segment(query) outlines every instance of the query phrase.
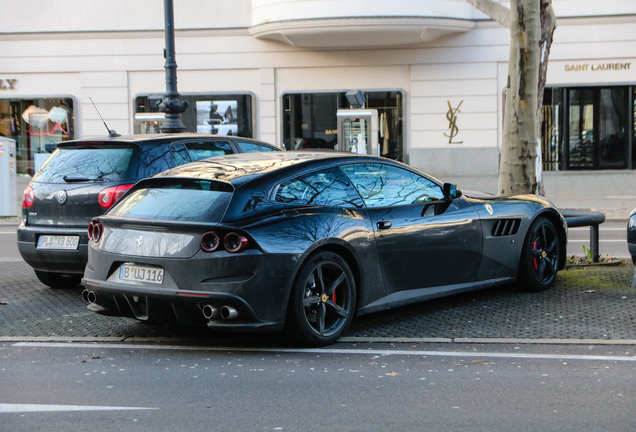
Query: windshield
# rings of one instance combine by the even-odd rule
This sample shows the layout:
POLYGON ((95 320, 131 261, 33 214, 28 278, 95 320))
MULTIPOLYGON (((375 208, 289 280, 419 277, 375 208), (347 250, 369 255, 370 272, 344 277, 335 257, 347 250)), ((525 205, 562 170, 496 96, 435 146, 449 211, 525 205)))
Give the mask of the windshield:
POLYGON ((146 219, 203 222, 220 222, 232 197, 233 189, 229 184, 205 180, 173 180, 168 182, 152 183, 146 187, 142 187, 135 190, 118 202, 107 214, 114 216, 146 219))
POLYGON ((111 147, 85 146, 87 147, 58 148, 53 152, 34 177, 34 181, 53 183, 63 183, 100 180, 117 181, 135 181, 134 169, 130 166, 135 148, 127 147, 111 147))

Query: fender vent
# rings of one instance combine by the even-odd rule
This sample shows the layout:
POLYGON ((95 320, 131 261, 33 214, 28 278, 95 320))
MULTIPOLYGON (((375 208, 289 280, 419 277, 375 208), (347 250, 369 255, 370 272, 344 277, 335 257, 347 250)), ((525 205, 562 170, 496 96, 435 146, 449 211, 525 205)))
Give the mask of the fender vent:
POLYGON ((492 229, 492 236, 509 236, 517 234, 520 226, 520 219, 503 219, 495 222, 492 229))

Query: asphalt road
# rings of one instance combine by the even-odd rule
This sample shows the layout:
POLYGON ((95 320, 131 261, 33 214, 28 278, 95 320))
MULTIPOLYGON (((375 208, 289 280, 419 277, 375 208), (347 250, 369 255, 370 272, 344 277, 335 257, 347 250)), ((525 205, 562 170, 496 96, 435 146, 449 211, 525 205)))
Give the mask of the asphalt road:
MULTIPOLYGON (((601 257, 609 257, 626 258, 630 256, 627 246, 626 235, 627 221, 607 221, 599 226, 599 252, 601 257)), ((568 229, 568 255, 585 256, 586 253, 583 247, 590 248, 589 238, 590 238, 590 227, 579 227, 568 229)))
POLYGON ((542 346, 447 344, 338 344, 337 348, 307 350, 254 347, 248 349, 218 347, 76 344, 46 344, 22 343, 0 345, 2 364, 0 371, 0 431, 64 430, 68 432, 92 430, 107 431, 229 430, 234 431, 363 431, 379 430, 418 431, 448 430, 455 431, 634 431, 633 407, 636 402, 636 391, 632 383, 636 358, 632 347, 542 346))
MULTIPOLYGON (((339 343, 320 349, 298 349, 277 336, 219 335, 189 329, 144 325, 132 319, 99 316, 87 310, 78 289, 51 290, 40 283, 15 249, 15 227, 0 227, 0 431, 62 430, 71 432, 124 430, 147 431, 182 430, 285 431, 451 430, 472 431, 632 431, 636 389, 632 384, 636 362, 636 295, 630 285, 633 269, 631 265, 564 270, 551 290, 534 294, 518 292, 511 285, 450 297, 357 318, 339 343)), ((617 229, 606 231, 619 237, 623 234, 617 229)))

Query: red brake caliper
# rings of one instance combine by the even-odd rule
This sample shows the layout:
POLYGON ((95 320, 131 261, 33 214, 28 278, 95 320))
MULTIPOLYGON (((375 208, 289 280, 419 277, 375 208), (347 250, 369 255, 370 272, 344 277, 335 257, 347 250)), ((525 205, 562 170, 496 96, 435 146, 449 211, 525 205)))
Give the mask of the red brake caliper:
MULTIPOLYGON (((534 255, 532 259, 533 261, 533 266, 535 272, 538 268, 538 264, 537 259, 534 255)), ((537 241, 534 241, 533 244, 533 250, 536 250, 538 245, 537 246, 537 241)))
POLYGON ((330 297, 330 300, 335 303, 336 303, 336 290, 334 290, 330 297))

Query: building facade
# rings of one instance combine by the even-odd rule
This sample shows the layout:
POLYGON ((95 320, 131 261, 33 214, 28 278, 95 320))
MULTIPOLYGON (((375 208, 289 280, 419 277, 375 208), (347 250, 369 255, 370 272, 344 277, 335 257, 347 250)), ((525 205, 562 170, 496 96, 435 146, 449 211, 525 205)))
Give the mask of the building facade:
MULTIPOLYGON (((293 0, 178 0, 174 2, 179 93, 190 104, 182 119, 189 131, 235 134, 264 140, 287 148, 320 147, 333 148, 338 140, 338 111, 358 107, 377 113, 367 132, 377 136, 377 147, 371 151, 406 162, 440 177, 451 175, 495 175, 498 171, 503 111, 503 91, 507 82, 509 32, 462 0, 293 0)), ((104 122, 121 134, 158 132, 162 118, 156 107, 165 89, 163 0, 114 0, 99 3, 76 0, 13 2, 0 0, 4 12, 0 20, 0 134, 17 140, 18 174, 32 174, 59 141, 106 134, 104 122)), ((545 170, 636 169, 635 131, 636 51, 636 3, 632 0, 552 0, 558 22, 551 51, 545 100, 542 154, 545 170)), ((351 123, 352 136, 360 137, 360 123, 351 123)))

